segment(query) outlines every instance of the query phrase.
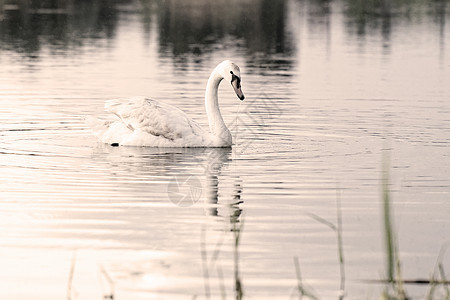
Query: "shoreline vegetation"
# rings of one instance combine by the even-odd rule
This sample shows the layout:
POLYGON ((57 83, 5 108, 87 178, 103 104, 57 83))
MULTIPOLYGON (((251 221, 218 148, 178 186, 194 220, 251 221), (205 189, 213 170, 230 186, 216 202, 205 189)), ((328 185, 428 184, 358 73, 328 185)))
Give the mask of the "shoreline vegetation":
MULTIPOLYGON (((401 270, 401 258, 399 254, 398 240, 396 234, 394 218, 395 214, 392 205, 392 197, 390 191, 390 179, 388 158, 383 156, 383 164, 380 183, 382 187, 380 205, 381 216, 385 261, 385 275, 380 279, 362 279, 361 282, 369 285, 374 284, 382 286, 378 299, 387 300, 402 300, 415 299, 408 296, 407 285, 428 285, 428 291, 425 299, 430 300, 440 299, 450 300, 450 281, 447 277, 443 265, 443 260, 447 250, 450 246, 450 242, 442 245, 437 258, 435 268, 428 279, 426 277, 409 279, 403 278, 401 270)), ((339 263, 340 279, 336 299, 343 300, 353 295, 347 295, 346 284, 344 250, 343 236, 345 232, 342 222, 341 199, 338 187, 336 195, 336 219, 335 223, 312 213, 307 213, 308 216, 332 230, 336 234, 337 250, 337 258, 339 263)), ((231 299, 241 300, 245 298, 245 278, 240 277, 239 266, 239 248, 244 222, 240 220, 242 209, 237 206, 243 202, 239 196, 239 202, 230 205, 230 231, 233 235, 234 263, 234 295, 231 299)), ((205 299, 212 299, 210 285, 209 271, 212 267, 216 266, 220 281, 220 291, 221 299, 228 299, 226 292, 222 270, 217 262, 226 232, 224 232, 208 262, 205 243, 205 228, 203 228, 201 237, 202 261, 204 269, 205 299)), ((297 283, 287 299, 292 299, 296 297, 300 299, 318 300, 322 299, 314 293, 313 288, 304 284, 301 272, 301 263, 297 255, 293 259, 294 270, 297 283)), ((192 299, 196 299, 199 295, 194 295, 192 299)))
MULTIPOLYGON (((440 299, 450 300, 450 281, 446 276, 446 272, 443 266, 443 260, 447 250, 450 246, 450 242, 446 243, 442 245, 437 258, 435 267, 429 279, 424 278, 404 279, 401 270, 401 261, 395 227, 394 218, 395 214, 392 207, 392 199, 389 186, 390 179, 389 170, 389 159, 383 156, 383 163, 381 183, 382 187, 381 204, 384 245, 385 247, 385 265, 386 273, 384 278, 380 279, 363 279, 362 283, 383 285, 384 287, 379 298, 383 300, 404 300, 411 299, 408 295, 406 285, 428 285, 428 291, 425 299, 429 300, 440 299), (442 287, 441 291, 437 291, 438 287, 442 287)), ((336 205, 337 216, 336 225, 331 222, 313 214, 308 214, 311 218, 328 227, 336 233, 338 247, 338 255, 341 274, 340 279, 340 287, 337 299, 341 300, 345 299, 347 295, 345 289, 345 269, 342 236, 342 216, 340 202, 340 196, 338 193, 336 205)), ((316 296, 306 287, 302 284, 300 276, 300 269, 298 258, 294 256, 294 262, 298 283, 297 291, 299 299, 308 299, 315 300, 320 298, 316 296)))

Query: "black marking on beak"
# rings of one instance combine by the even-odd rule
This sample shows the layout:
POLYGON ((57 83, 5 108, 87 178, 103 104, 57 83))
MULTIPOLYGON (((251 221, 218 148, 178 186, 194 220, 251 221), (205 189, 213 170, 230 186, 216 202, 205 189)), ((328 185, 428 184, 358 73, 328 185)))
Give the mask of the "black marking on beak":
POLYGON ((241 88, 240 81, 241 83, 241 79, 237 76, 231 71, 229 72, 232 74, 232 78, 231 83, 232 83, 232 85, 235 80, 237 81, 236 86, 237 88, 241 88))
POLYGON ((234 89, 236 94, 240 100, 244 100, 245 98, 245 97, 241 89, 241 79, 237 76, 231 71, 230 72, 231 76, 232 75, 231 85, 232 85, 234 89))

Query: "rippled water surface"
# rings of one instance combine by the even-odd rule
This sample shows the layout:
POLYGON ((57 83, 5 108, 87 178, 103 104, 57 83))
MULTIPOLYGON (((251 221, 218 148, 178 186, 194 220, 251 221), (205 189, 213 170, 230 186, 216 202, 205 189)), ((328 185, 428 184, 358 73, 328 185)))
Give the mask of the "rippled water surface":
MULTIPOLYGON (((55 8, 50 1, 28 6, 22 2, 0 1, 0 156, 0 298, 5 299, 98 299, 114 293, 116 299, 196 299, 239 298, 239 289, 247 299, 289 299, 298 297, 294 256, 298 258, 303 285, 320 299, 337 299, 341 293, 337 235, 333 229, 341 212, 346 299, 379 299, 382 286, 364 281, 385 279, 385 253, 381 203, 383 156, 388 162, 391 197, 403 279, 431 278, 441 246, 449 241, 450 223, 450 30, 448 1, 381 6, 357 1, 198 1, 118 1, 114 4, 98 1, 70 1, 55 8), (97 142, 84 122, 86 116, 104 116, 103 103, 110 98, 145 95, 179 107, 204 127, 208 126, 203 104, 205 81, 216 64, 227 57, 240 65, 245 102, 239 102, 227 82, 220 86, 220 109, 235 138, 233 149, 162 149, 107 146, 97 142)), ((425 297, 429 287, 411 285, 406 290, 416 300, 425 297)), ((444 269, 450 270, 448 254, 442 261, 444 269)))

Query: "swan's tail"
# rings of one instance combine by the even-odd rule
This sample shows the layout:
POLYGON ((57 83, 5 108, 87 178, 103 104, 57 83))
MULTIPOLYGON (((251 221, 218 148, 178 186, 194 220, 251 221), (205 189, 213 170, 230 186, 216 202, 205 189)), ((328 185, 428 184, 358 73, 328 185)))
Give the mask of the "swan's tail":
POLYGON ((92 116, 87 116, 85 119, 85 124, 90 128, 94 135, 100 138, 109 127, 111 123, 111 121, 101 120, 92 116))
POLYGON ((120 144, 126 136, 130 135, 130 131, 122 122, 115 120, 102 120, 91 116, 87 116, 85 120, 86 125, 90 128, 92 132, 101 142, 111 144, 120 144))

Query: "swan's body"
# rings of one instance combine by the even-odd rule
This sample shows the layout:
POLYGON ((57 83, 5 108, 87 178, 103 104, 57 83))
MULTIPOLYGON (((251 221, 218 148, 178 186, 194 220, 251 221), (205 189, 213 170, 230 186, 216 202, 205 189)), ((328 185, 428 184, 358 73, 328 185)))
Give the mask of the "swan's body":
POLYGON ((244 97, 240 85, 240 71, 238 66, 229 61, 224 61, 215 68, 209 78, 206 89, 205 104, 210 131, 205 130, 178 108, 149 98, 137 97, 126 99, 117 99, 106 101, 105 110, 116 115, 118 119, 113 121, 97 122, 91 125, 94 132, 102 142, 115 145, 162 147, 230 147, 232 143, 232 137, 221 116, 218 101, 218 86, 223 79, 229 79, 238 97, 243 101, 244 97))

